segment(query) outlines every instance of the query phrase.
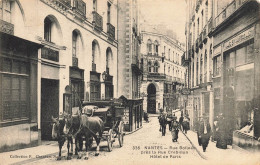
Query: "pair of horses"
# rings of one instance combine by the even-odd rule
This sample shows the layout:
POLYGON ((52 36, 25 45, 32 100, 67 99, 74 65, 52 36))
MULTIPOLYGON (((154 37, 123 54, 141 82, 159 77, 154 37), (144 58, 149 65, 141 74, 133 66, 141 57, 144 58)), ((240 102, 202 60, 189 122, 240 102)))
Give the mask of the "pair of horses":
POLYGON ((78 153, 83 150, 82 149, 83 142, 82 140, 84 136, 85 138, 85 147, 86 155, 84 159, 88 160, 88 149, 91 145, 93 140, 92 139, 94 138, 96 142, 97 146, 95 156, 99 156, 99 146, 104 129, 104 124, 102 120, 98 117, 91 117, 87 115, 83 114, 75 115, 72 116, 65 113, 63 117, 55 118, 52 117, 53 123, 52 134, 52 138, 58 140, 59 148, 59 155, 57 159, 57 160, 61 160, 61 150, 66 140, 67 142, 67 159, 70 160, 73 153, 73 139, 75 139, 75 155, 78 155, 77 159, 81 159, 81 155, 78 153), (71 151, 72 153, 69 152, 70 146, 71 144, 71 151))

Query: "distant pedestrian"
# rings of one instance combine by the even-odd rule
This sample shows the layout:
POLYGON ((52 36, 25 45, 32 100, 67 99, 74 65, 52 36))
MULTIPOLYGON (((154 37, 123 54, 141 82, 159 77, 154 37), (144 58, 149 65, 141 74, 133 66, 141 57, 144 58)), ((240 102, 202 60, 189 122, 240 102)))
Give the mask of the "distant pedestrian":
POLYGON ((187 130, 189 130, 189 119, 186 117, 184 117, 183 122, 182 126, 183 124, 183 131, 186 135, 187 134, 187 130))
POLYGON ((172 124, 172 133, 171 131, 172 135, 172 140, 173 142, 177 142, 178 138, 179 128, 179 122, 178 124, 177 120, 174 120, 172 124))
POLYGON ((205 152, 209 142, 211 134, 211 129, 210 125, 208 121, 208 118, 206 114, 203 114, 203 122, 200 124, 199 129, 199 136, 201 139, 201 143, 203 150, 203 152, 205 152))
POLYGON ((183 118, 184 120, 183 115, 182 113, 181 116, 179 119, 180 128, 183 132, 183 118))

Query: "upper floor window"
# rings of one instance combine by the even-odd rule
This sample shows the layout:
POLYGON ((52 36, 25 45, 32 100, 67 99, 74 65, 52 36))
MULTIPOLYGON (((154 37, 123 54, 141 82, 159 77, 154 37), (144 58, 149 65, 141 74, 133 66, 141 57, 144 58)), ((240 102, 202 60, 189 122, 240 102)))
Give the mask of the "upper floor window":
POLYGON ((46 41, 51 42, 51 35, 52 21, 51 22, 50 18, 46 17, 44 21, 44 38, 46 41))
POLYGON ((11 1, 3 0, 1 1, 0 2, 0 19, 5 21, 11 23, 11 1))
POLYGON ((76 31, 73 31, 72 38, 72 55, 73 57, 77 57, 77 52, 78 54, 77 48, 78 44, 77 41, 78 35, 76 31))
POLYGON ((155 49, 155 54, 158 55, 159 51, 159 45, 157 41, 156 40, 154 45, 155 49))
POLYGON ((170 49, 168 51, 168 59, 171 60, 170 49))
POLYGON ((97 12, 97 0, 93 0, 93 11, 97 12))
POLYGON ((92 45, 92 63, 96 63, 95 62, 96 48, 96 44, 93 40, 92 45))
POLYGON ((152 53, 152 43, 150 39, 149 39, 147 43, 147 47, 148 53, 152 53))
POLYGON ((111 19, 110 21, 111 17, 111 4, 109 3, 107 3, 108 8, 107 11, 107 23, 110 23, 111 19))
POLYGON ((152 72, 152 65, 150 61, 148 63, 148 72, 152 72))
POLYGON ((158 73, 158 69, 159 65, 157 61, 154 63, 154 72, 157 73, 158 73))

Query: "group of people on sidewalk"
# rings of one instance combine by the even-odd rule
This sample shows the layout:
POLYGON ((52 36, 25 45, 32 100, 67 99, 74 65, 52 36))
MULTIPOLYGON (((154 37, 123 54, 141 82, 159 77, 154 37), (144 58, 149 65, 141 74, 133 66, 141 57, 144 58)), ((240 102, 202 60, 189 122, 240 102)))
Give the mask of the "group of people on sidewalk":
POLYGON ((227 149, 228 142, 227 133, 227 128, 225 125, 223 114, 220 114, 214 122, 213 129, 214 130, 212 130, 210 125, 208 116, 205 114, 204 113, 200 121, 199 122, 197 129, 198 142, 200 146, 202 146, 204 153, 209 143, 210 138, 212 135, 212 141, 216 141, 216 147, 219 148, 223 149, 227 149))

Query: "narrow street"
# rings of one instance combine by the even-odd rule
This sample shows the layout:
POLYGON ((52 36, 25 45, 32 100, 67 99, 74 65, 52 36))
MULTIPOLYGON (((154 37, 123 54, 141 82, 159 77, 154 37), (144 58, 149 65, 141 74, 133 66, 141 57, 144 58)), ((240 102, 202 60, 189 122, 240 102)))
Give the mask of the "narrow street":
MULTIPOLYGON (((159 125, 157 117, 150 117, 151 122, 147 123, 143 123, 143 128, 131 134, 125 136, 124 141, 124 145, 121 149, 116 138, 113 148, 114 147, 112 152, 108 152, 107 147, 107 142, 105 141, 101 143, 100 151, 100 155, 97 157, 94 156, 95 150, 95 145, 90 152, 88 161, 83 159, 79 160, 74 157, 70 160, 66 160, 65 156, 66 152, 62 152, 62 160, 58 161, 56 159, 53 155, 46 158, 35 159, 35 161, 30 162, 26 162, 26 164, 66 164, 75 164, 73 163, 82 164, 80 163, 99 164, 103 163, 106 164, 140 164, 144 163, 155 164, 193 164, 197 161, 203 164, 204 160, 198 154, 184 135, 180 131, 178 142, 172 142, 171 138, 171 134, 167 128, 166 136, 161 136, 161 132, 159 132, 159 125)), ((65 147, 63 150, 65 151, 65 147)), ((58 145, 57 150, 58 152, 58 145)))

